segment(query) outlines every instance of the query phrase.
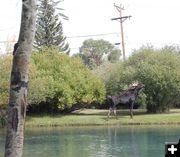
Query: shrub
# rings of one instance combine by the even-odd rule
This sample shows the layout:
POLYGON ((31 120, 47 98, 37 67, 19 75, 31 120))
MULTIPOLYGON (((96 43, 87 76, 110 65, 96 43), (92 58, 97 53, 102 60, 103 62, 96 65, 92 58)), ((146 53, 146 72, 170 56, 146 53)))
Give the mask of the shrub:
POLYGON ((135 78, 141 82, 145 84, 145 91, 147 98, 147 108, 148 112, 164 112, 168 111, 172 104, 174 100, 180 101, 178 99, 180 96, 180 55, 174 50, 176 49, 170 49, 166 47, 162 49, 143 48, 137 51, 129 60, 128 65, 135 68, 136 70, 136 74, 135 78))
MULTIPOLYGON (((105 88, 103 82, 94 74, 90 70, 85 67, 80 58, 74 57, 70 57, 64 53, 60 53, 56 48, 52 48, 46 49, 46 48, 40 53, 36 53, 38 52, 32 54, 31 62, 29 66, 29 78, 28 101, 29 105, 30 103, 30 108, 36 108, 39 104, 43 104, 43 105, 47 104, 51 106, 51 110, 58 110, 71 109, 74 104, 85 104, 87 105, 93 103, 101 103, 104 101, 105 93, 105 88)), ((0 57, 0 106, 2 107, 6 106, 8 102, 9 88, 9 83, 11 64, 11 56, 4 56, 0 57)))
POLYGON ((10 71, 12 63, 12 56, 8 55, 3 55, 1 56, 0 57, 0 108, 2 108, 6 107, 6 106, 8 102, 9 93, 10 79, 10 71))
POLYGON ((135 51, 133 55, 124 63, 121 62, 113 64, 105 64, 100 66, 100 67, 94 71, 101 77, 104 82, 106 87, 107 93, 112 94, 120 93, 124 90, 127 90, 129 85, 134 81, 142 82, 145 86, 145 90, 139 95, 137 101, 141 106, 141 107, 146 106, 148 112, 158 113, 159 112, 164 112, 168 111, 172 104, 179 104, 180 100, 180 56, 176 49, 172 47, 165 47, 161 49, 155 49, 152 47, 143 47, 140 49, 135 51))
POLYGON ((30 74, 31 79, 30 86, 30 93, 29 98, 31 103, 38 103, 44 101, 49 101, 54 103, 60 110, 69 109, 75 104, 82 104, 80 103, 90 104, 96 102, 102 103, 104 99, 105 95, 105 90, 104 85, 99 78, 98 78, 87 69, 82 62, 80 58, 72 57, 72 58, 65 54, 59 52, 55 49, 48 49, 41 53, 34 53, 32 56, 32 61, 33 65, 30 65, 35 68, 33 69, 35 72, 34 74, 30 74))

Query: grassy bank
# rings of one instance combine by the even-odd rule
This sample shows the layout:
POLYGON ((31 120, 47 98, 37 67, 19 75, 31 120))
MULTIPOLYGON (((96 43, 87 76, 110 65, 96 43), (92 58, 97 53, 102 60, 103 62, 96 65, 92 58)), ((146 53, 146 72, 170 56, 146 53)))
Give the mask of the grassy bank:
POLYGON ((168 113, 160 114, 148 114, 143 110, 135 110, 134 113, 134 118, 130 120, 129 111, 127 110, 120 110, 117 112, 118 116, 117 119, 113 116, 111 116, 108 120, 107 117, 107 110, 102 110, 82 109, 84 110, 79 110, 74 112, 74 113, 67 115, 53 115, 55 116, 49 115, 39 115, 27 116, 26 122, 26 126, 28 127, 37 126, 95 126, 102 125, 100 126, 107 125, 173 125, 180 125, 180 109, 172 110, 168 113))

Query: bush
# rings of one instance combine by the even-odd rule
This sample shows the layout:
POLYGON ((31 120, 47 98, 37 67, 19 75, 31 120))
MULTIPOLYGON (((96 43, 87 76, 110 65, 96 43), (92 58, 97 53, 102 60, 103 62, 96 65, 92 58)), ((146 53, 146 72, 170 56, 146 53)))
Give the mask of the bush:
POLYGON ((10 80, 10 71, 12 63, 12 56, 8 55, 1 55, 0 58, 0 108, 2 108, 6 107, 6 106, 8 103, 9 92, 10 80))
POLYGON ((34 53, 32 56, 33 70, 36 72, 31 72, 30 76, 31 78, 30 87, 30 91, 29 100, 32 104, 37 103, 44 101, 48 101, 51 103, 53 102, 56 107, 61 110, 67 109, 71 109, 74 104, 90 104, 96 102, 103 103, 105 95, 105 91, 104 84, 94 75, 85 67, 80 58, 72 57, 72 58, 65 54, 59 52, 55 49, 48 49, 41 53, 34 53))
MULTIPOLYGON (((32 54, 31 63, 29 67, 29 79, 28 100, 31 109, 38 107, 39 103, 45 105, 49 104, 52 111, 57 110, 71 109, 74 104, 84 104, 88 105, 92 103, 100 103, 104 102, 105 92, 106 94, 104 85, 101 80, 88 69, 85 67, 80 58, 74 57, 69 57, 68 55, 61 53, 55 48, 48 49, 44 49, 41 53, 36 53, 38 52, 32 54)), ((0 74, 1 75, 0 80, 1 89, 0 94, 0 106, 6 106, 8 102, 9 88, 9 83, 11 64, 11 56, 4 56, 0 58, 1 61, 0 64, 1 71, 0 74)))
MULTIPOLYGON (((136 72, 134 68, 130 66, 125 66, 127 65, 122 62, 118 62, 120 63, 106 63, 100 66, 98 69, 94 70, 94 74, 95 73, 100 76, 100 78, 104 81, 106 88, 107 94, 114 95, 119 94, 128 90, 131 83, 135 81, 135 74, 136 72)), ((143 108, 147 107, 146 106, 146 95, 142 92, 140 92, 139 96, 136 103, 138 107, 143 108)), ((126 108, 129 107, 127 104, 126 108)))
POLYGON ((156 113, 169 111, 169 110, 172 104, 175 100, 179 102, 180 94, 180 55, 174 50, 176 49, 171 49, 168 47, 164 47, 166 48, 156 50, 152 48, 143 48, 139 50, 131 57, 130 58, 127 64, 128 65, 135 68, 136 70, 136 74, 135 79, 145 84, 145 91, 147 98, 147 108, 148 112, 151 112, 156 113))
POLYGON ((5 110, 0 108, 0 127, 4 127, 7 123, 7 119, 6 112, 5 110))
POLYGON ((156 113, 169 111, 170 107, 174 104, 179 104, 180 100, 180 56, 176 49, 172 47, 165 47, 161 49, 155 49, 152 47, 143 47, 140 49, 135 51, 133 55, 124 63, 121 62, 113 64, 106 63, 94 71, 101 77, 105 84, 106 88, 108 94, 116 94, 128 89, 129 84, 135 81, 142 82, 145 86, 145 91, 141 92, 137 100, 137 103, 140 104, 140 107, 146 107, 149 113, 150 112, 156 113))
POLYGON ((135 72, 133 68, 129 67, 125 67, 123 63, 121 62, 117 63, 106 63, 104 64, 94 71, 97 75, 99 75, 102 80, 104 81, 106 88, 108 94, 116 94, 128 89, 129 84, 131 84, 134 79, 134 72, 135 72))

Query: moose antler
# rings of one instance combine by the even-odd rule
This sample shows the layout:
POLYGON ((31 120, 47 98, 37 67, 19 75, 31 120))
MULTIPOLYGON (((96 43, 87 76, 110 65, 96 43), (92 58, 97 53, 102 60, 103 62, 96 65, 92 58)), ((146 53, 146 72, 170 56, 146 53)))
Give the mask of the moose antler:
POLYGON ((137 81, 135 82, 134 82, 128 86, 131 88, 137 87, 139 83, 137 81))

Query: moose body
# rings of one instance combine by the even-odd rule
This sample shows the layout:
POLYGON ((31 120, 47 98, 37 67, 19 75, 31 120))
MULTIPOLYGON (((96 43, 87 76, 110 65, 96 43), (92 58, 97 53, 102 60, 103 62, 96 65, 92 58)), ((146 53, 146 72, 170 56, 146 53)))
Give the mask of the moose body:
POLYGON ((142 88, 144 88, 144 85, 140 84, 133 84, 132 88, 133 86, 133 88, 130 89, 126 92, 122 94, 118 95, 108 96, 107 99, 108 97, 110 108, 109 106, 108 119, 112 111, 113 112, 114 112, 115 117, 116 115, 116 107, 118 104, 129 105, 130 109, 130 117, 133 118, 133 110, 134 104, 139 93, 142 88))

